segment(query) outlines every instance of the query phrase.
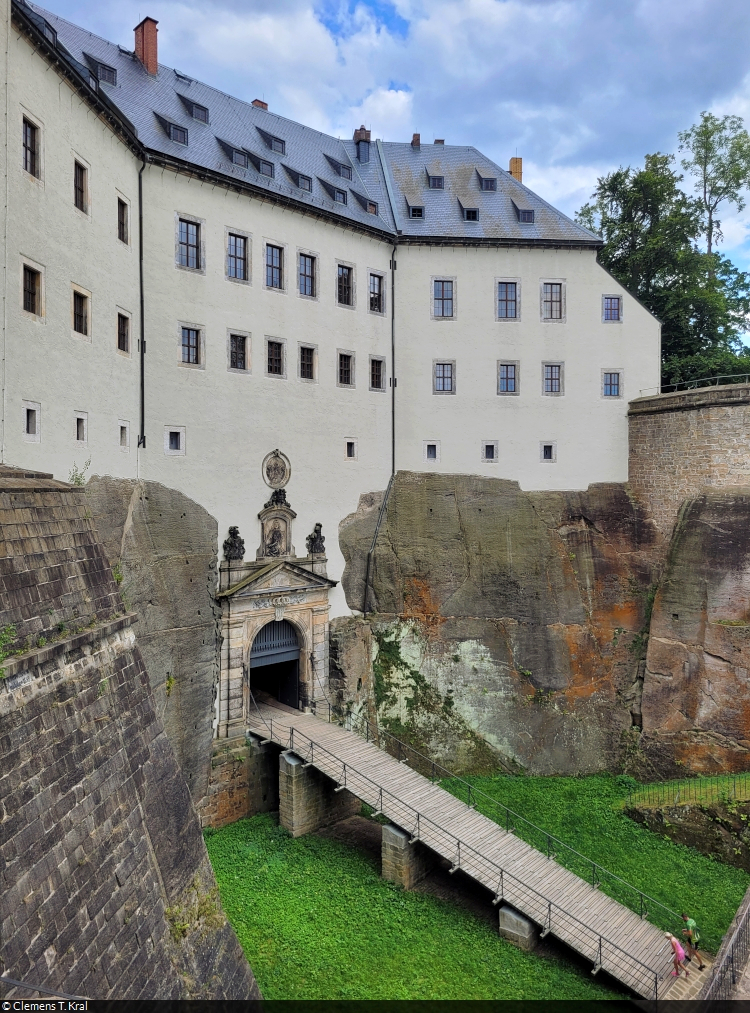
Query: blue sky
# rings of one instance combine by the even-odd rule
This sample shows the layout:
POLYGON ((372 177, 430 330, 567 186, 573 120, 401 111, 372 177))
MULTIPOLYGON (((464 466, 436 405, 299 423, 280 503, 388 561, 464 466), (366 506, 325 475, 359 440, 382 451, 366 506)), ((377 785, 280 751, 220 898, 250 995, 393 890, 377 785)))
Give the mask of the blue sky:
MULTIPOLYGON (((702 109, 742 115, 750 125, 750 4, 745 0, 388 0, 118 0, 117 4, 80 0, 45 0, 50 10, 131 49, 133 26, 147 14, 159 20, 159 60, 245 99, 264 98, 273 110, 333 134, 348 136, 362 122, 385 140, 407 140, 418 130, 426 142, 441 136, 448 143, 473 144, 504 167, 515 153, 524 157, 524 182, 570 215, 588 198, 598 176, 622 164, 641 164, 645 152, 676 152, 678 132, 697 120, 702 109)), ((724 250, 742 269, 750 269, 750 210, 723 213, 724 250)))

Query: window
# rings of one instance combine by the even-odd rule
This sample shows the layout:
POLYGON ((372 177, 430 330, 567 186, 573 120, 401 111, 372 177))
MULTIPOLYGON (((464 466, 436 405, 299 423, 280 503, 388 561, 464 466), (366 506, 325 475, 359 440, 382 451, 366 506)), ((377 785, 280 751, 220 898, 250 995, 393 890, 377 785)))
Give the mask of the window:
POLYGON ((378 214, 378 203, 371 201, 367 201, 367 211, 369 214, 376 215, 378 214))
POLYGON ((444 176, 430 175, 429 178, 429 185, 430 189, 444 189, 444 176))
POLYGON ((244 168, 248 168, 248 155, 238 149, 234 149, 232 153, 232 163, 244 168))
POLYGON ((282 155, 286 153, 285 141, 272 135, 264 135, 269 148, 275 152, 282 154, 282 155))
POLYGON ((125 244, 129 243, 128 214, 128 206, 126 202, 118 197, 118 239, 125 244))
POLYGON ((120 451, 125 453, 129 452, 130 443, 129 436, 129 422, 122 420, 118 420, 118 427, 119 435, 118 439, 120 451))
POLYGON ((352 170, 351 166, 345 165, 339 163, 338 168, 339 175, 343 178, 350 180, 352 179, 352 170))
POLYGON ((25 411, 25 431, 27 435, 36 436, 37 434, 37 410, 28 408, 25 411))
POLYGON ((423 460, 428 463, 439 462, 441 457, 441 446, 439 441, 432 440, 423 442, 423 460))
POLYGON ((481 190, 485 192, 493 192, 497 190, 497 179, 495 178, 481 177, 481 190))
POLYGON ((563 392, 562 387, 562 366, 559 364, 543 364, 543 390, 545 394, 560 394, 563 392))
POLYGON ((345 386, 353 386, 354 382, 354 358, 352 354, 346 353, 339 353, 338 360, 338 384, 345 386))
POLYGON ((178 265, 184 267, 196 270, 201 269, 200 224, 183 219, 179 219, 178 256, 178 265))
POLYGON ((621 321, 621 298, 618 296, 604 296, 603 317, 604 321, 621 321))
POLYGON ((188 145, 188 131, 186 128, 173 124, 169 124, 169 128, 168 132, 171 140, 177 143, 184 145, 188 145))
POLYGON ((433 284, 433 312, 435 318, 452 318, 454 314, 453 299, 453 280, 435 280, 433 284))
POLYGON ((299 289, 300 295, 314 298, 316 294, 315 275, 316 257, 306 254, 300 254, 299 259, 299 289))
POLYGON ((337 288, 337 302, 342 305, 351 306, 353 302, 353 272, 351 267, 342 265, 338 265, 337 288))
POLYGON ((88 297, 79 292, 74 291, 73 296, 73 329, 78 333, 84 335, 88 335, 88 297))
POLYGON ((478 209, 474 208, 463 208, 463 216, 464 220, 469 221, 478 221, 479 214, 478 209))
POLYGON ((31 175, 38 178, 40 174, 39 169, 39 129, 27 119, 23 117, 23 168, 31 175))
POLYGON ((621 376, 620 372, 611 372, 605 371, 603 374, 603 396, 618 398, 621 396, 621 376))
POLYGON ((347 196, 346 191, 336 188, 334 190, 334 200, 339 203, 347 204, 347 196))
POLYGON ((497 463, 498 459, 499 444, 498 441, 483 441, 481 445, 481 460, 486 463, 497 463))
POLYGON ((258 164, 259 166, 259 173, 268 177, 274 178, 274 164, 264 159, 260 159, 258 164))
POLYGON ((382 313, 384 308, 383 303, 383 276, 371 273, 369 277, 369 307, 371 312, 382 313))
POLYGON ((347 459, 356 459, 356 441, 350 440, 352 441, 346 441, 346 455, 347 459))
POLYGON ((164 430, 164 451, 166 456, 185 456, 186 452, 186 431, 185 427, 175 426, 167 426, 164 430))
POLYGON ((41 300, 40 296, 41 284, 41 273, 24 264, 23 269, 23 307, 25 311, 37 315, 41 315, 41 300))
POLYGON ((191 365, 200 365, 200 331, 198 328, 182 327, 181 331, 182 335, 182 362, 191 365))
POLYGON ((298 177, 298 185, 300 189, 310 192, 312 191, 312 182, 311 178, 300 174, 298 177))
POLYGON ((518 393, 518 363, 504 363, 500 362, 498 368, 498 394, 514 394, 518 393))
POLYGON ((117 72, 115 68, 100 63, 98 65, 97 72, 98 80, 105 83, 113 85, 117 85, 117 72))
POLYGON ((127 447, 128 443, 128 431, 126 426, 122 425, 119 427, 120 431, 120 435, 119 439, 120 447, 127 447))
POLYGON ((87 211, 87 169, 77 161, 74 164, 74 199, 75 207, 86 214, 87 211))
POLYGON ((556 462, 557 456, 557 443, 554 441, 540 443, 540 461, 544 463, 552 463, 556 462))
POLYGON ((246 335, 230 334, 230 368, 243 371, 247 371, 246 342, 246 335))
POLYGON ((522 223, 534 223, 535 219, 535 214, 534 210, 524 209, 519 209, 518 214, 519 221, 522 223))
POLYGON ((230 233, 228 236, 227 255, 227 274, 229 278, 239 280, 247 280, 247 242, 246 237, 230 233))
POLYGON ((314 371, 315 349, 309 346, 300 346, 300 378, 308 380, 314 380, 314 371))
POLYGON ((283 346, 282 342, 269 340, 267 343, 267 371, 269 375, 283 376, 284 372, 283 355, 283 346))
POLYGON ((192 103, 192 114, 193 118, 200 122, 207 123, 209 122, 209 110, 205 107, 196 103, 192 103))
POLYGON ((22 401, 22 429, 24 442, 41 442, 41 404, 28 401, 22 401))
POLYGON ((409 206, 409 217, 412 219, 424 219, 424 207, 418 206, 409 206))
POLYGON ((370 389, 381 391, 385 389, 385 363, 383 359, 379 358, 370 358, 370 389))
POLYGON ((498 319, 515 319, 517 316, 517 283, 513 282, 498 282, 498 300, 497 313, 498 319))
POLYGON ((87 414, 78 414, 75 419, 76 433, 76 441, 80 443, 87 443, 87 414))
POLYGON ((548 320, 561 320, 563 317, 563 308, 562 283, 543 283, 543 319, 548 320))
POLYGON ((119 351, 126 353, 130 353, 130 318, 124 314, 118 313, 117 324, 117 347, 119 351))
POLYGON ((267 244, 266 249, 266 285, 268 288, 283 289, 283 249, 279 247, 267 244))
POLYGON ((42 30, 45 37, 53 46, 56 45, 57 39, 57 34, 55 30, 45 21, 43 23, 42 30))
POLYGON ((434 393, 455 393, 455 362, 436 362, 434 365, 434 393))

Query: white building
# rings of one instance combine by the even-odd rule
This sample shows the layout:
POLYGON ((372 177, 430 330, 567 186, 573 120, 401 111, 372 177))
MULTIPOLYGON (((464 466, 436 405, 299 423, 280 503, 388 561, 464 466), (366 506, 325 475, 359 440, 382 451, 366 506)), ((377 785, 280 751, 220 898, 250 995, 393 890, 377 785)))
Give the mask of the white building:
MULTIPOLYGON (((360 494, 385 488, 393 470, 471 473, 519 481, 523 489, 574 489, 627 478, 627 400, 659 382, 660 341, 657 321, 596 263, 599 240, 522 185, 519 158, 511 175, 469 146, 373 142, 362 128, 346 143, 276 115, 258 100, 249 105, 157 62, 157 24, 147 17, 137 28, 135 54, 20 0, 1 0, 7 127, 2 156, 5 176, 2 461, 48 471, 63 479, 90 459, 90 473, 153 480, 183 491, 217 517, 220 533, 237 524, 252 560, 261 537, 258 515, 269 493, 260 465, 278 447, 292 465, 285 492, 295 510, 296 555, 317 521, 327 537, 328 576, 339 581, 344 565, 337 541, 338 522, 357 507, 360 494)), ((331 614, 348 612, 340 585, 330 592, 331 614)))

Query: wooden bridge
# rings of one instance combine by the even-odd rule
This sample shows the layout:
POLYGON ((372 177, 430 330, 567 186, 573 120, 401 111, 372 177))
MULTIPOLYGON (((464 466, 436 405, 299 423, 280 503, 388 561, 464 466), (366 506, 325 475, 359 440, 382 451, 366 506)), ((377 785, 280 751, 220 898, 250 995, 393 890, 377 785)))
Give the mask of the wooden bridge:
POLYGON ((248 724, 249 731, 288 750, 332 779, 340 790, 346 789, 431 850, 452 863, 451 872, 460 869, 495 894, 495 903, 505 902, 539 925, 542 936, 553 935, 592 963, 592 974, 602 969, 639 996, 650 999, 664 998, 672 983, 672 951, 663 931, 576 875, 476 810, 359 735, 314 716, 260 703, 251 708, 248 724))

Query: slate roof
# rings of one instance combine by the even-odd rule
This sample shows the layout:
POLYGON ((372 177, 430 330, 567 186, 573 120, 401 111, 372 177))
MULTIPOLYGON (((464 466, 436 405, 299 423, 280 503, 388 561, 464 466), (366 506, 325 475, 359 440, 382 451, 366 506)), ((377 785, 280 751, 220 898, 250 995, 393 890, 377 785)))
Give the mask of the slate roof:
POLYGON ((14 0, 14 5, 44 32, 44 21, 57 32, 56 49, 86 81, 131 124, 140 144, 153 154, 229 177, 254 189, 261 190, 392 238, 416 241, 429 239, 530 241, 601 245, 601 240, 552 207, 473 147, 382 142, 370 144, 370 162, 359 163, 354 142, 338 139, 219 91, 174 69, 160 64, 158 74, 150 77, 132 52, 109 42, 25 0, 14 0), (95 79, 97 61, 117 70, 115 86, 95 79), (170 139, 169 124, 188 130, 188 145, 170 139), (192 102, 208 108, 208 124, 190 115, 192 102), (428 174, 445 176, 445 190, 429 189, 428 174), (481 191, 480 175, 497 179, 497 191, 481 191), (232 148, 248 155, 247 168, 233 163, 232 148), (534 210, 534 223, 521 223, 517 209, 534 210), (425 207, 423 219, 409 218, 409 204, 425 207), (299 173, 312 180, 310 193, 295 184, 299 173), (465 221, 464 207, 478 208, 478 221, 465 221), (351 166, 351 181, 339 175, 336 165, 351 166), (261 160, 273 164, 273 179, 261 172, 261 160), (283 140, 285 153, 272 150, 270 138, 283 140), (335 190, 346 192, 346 205, 334 200, 335 190), (368 201, 377 204, 377 215, 367 212, 368 201))

